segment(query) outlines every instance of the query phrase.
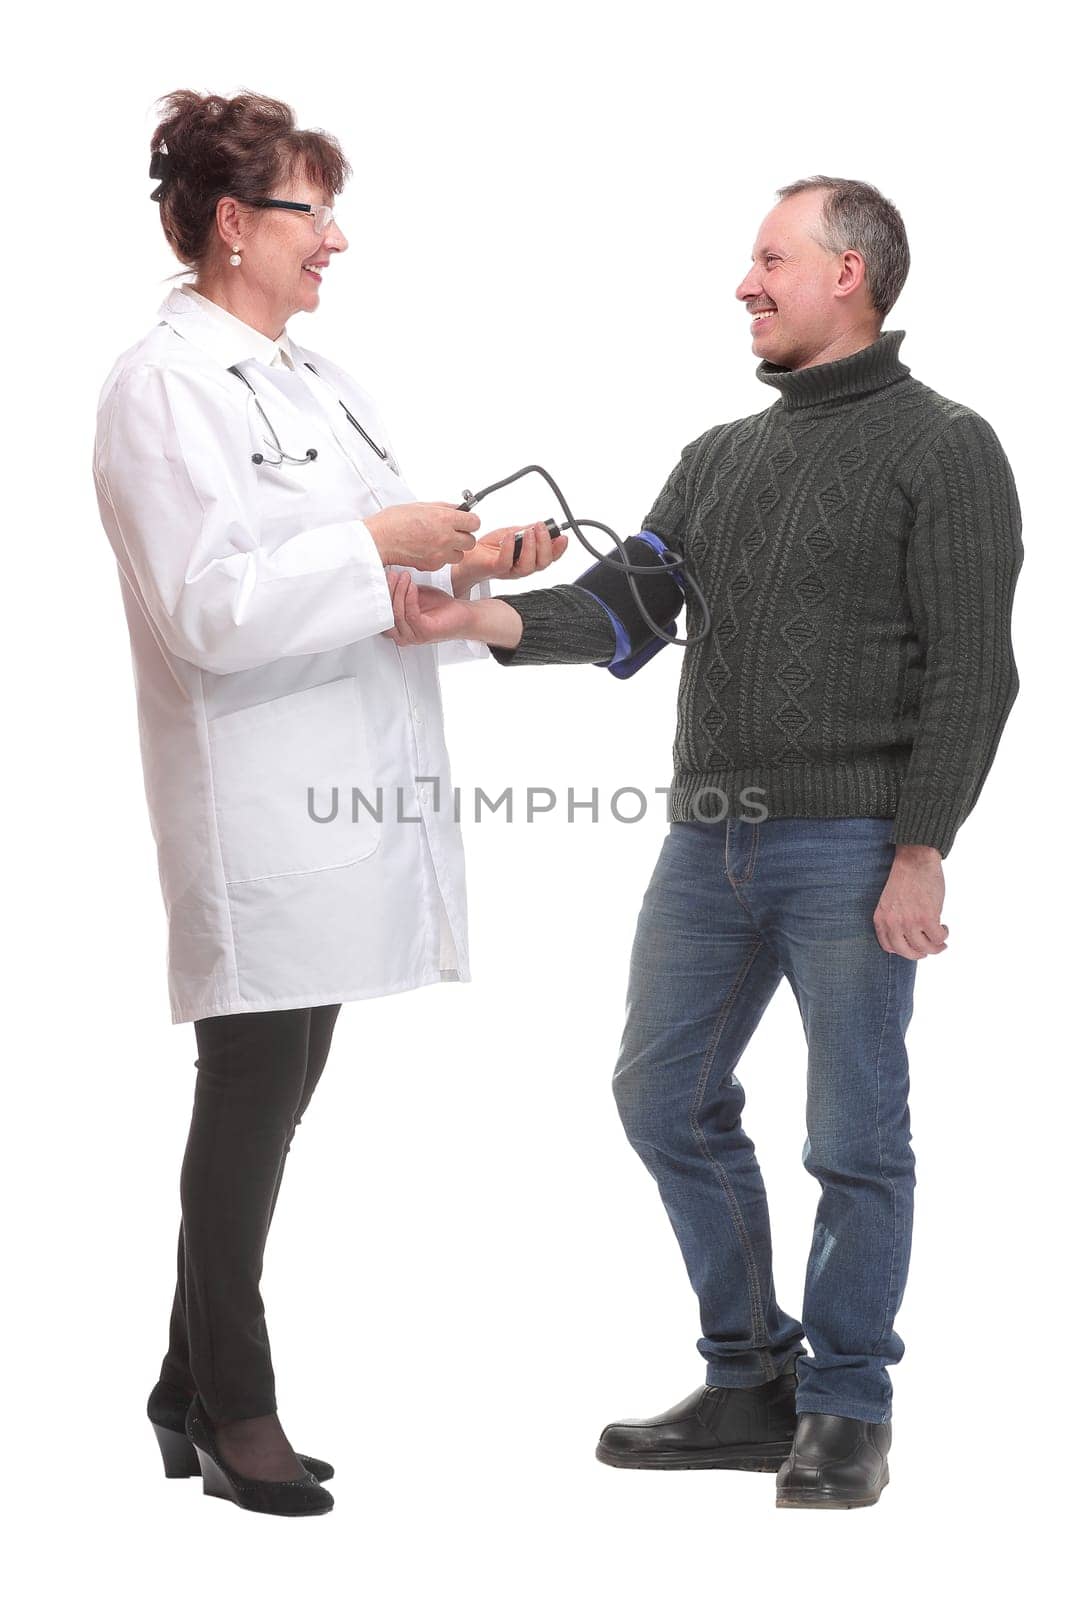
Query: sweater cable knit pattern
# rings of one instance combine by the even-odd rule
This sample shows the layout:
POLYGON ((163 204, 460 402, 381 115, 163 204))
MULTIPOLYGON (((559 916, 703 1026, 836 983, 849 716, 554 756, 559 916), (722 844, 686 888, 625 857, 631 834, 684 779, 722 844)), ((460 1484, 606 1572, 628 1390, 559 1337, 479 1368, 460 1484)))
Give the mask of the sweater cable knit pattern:
MULTIPOLYGON (((895 330, 848 356, 795 371, 761 361, 756 376, 779 392, 775 403, 755 415, 715 426, 687 445, 643 523, 685 558, 711 604, 712 627, 706 639, 685 649, 679 685, 670 816, 677 820, 758 815, 893 817, 895 842, 934 845, 944 856, 982 788, 1019 684, 1009 628, 1014 590, 1022 560, 1021 515, 1014 478, 997 436, 985 418, 916 381, 898 357, 904 330, 895 330)), ((508 599, 523 618, 523 637, 515 650, 489 647, 504 665, 610 660, 615 648, 611 625, 597 601, 565 583, 508 599)), ((695 607, 688 606, 687 632, 700 621, 695 607)))

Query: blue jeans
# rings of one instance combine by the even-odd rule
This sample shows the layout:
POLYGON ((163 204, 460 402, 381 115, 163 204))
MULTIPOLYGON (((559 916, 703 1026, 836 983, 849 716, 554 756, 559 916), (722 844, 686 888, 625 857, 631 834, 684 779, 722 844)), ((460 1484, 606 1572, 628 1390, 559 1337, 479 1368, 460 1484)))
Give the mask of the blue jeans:
POLYGON ((900 1361, 905 1345, 892 1326, 902 1298, 910 1257, 914 1177, 907 1098, 909 1085, 905 1035, 912 1011, 915 962, 881 948, 871 920, 893 862, 892 818, 672 821, 641 907, 631 958, 625 1024, 612 1086, 627 1137, 656 1181, 698 1299, 707 1384, 740 1388, 766 1382, 797 1356, 797 1408, 880 1423, 891 1419, 892 1384, 886 1366, 900 1361), (805 1167, 821 1186, 800 1322, 780 1308, 775 1297, 767 1197, 753 1145, 740 1124, 745 1095, 734 1069, 784 973, 798 1002, 807 1044, 805 1167))

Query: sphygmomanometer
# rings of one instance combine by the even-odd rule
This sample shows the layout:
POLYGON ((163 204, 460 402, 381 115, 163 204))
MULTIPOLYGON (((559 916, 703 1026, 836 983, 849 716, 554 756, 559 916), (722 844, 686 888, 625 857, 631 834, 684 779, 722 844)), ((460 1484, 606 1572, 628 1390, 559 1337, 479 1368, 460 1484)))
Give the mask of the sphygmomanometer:
MULTIPOLYGON (((708 603, 692 574, 686 572, 684 558, 672 551, 658 535, 648 528, 623 540, 607 525, 591 519, 575 519, 560 489, 544 468, 532 464, 476 493, 465 491, 459 509, 469 510, 491 494, 533 472, 543 478, 554 493, 563 513, 563 522, 544 518, 552 539, 567 529, 573 530, 581 543, 598 560, 572 584, 590 594, 608 614, 615 632, 616 650, 611 660, 596 663, 620 678, 630 677, 667 644, 698 643, 711 629, 708 603), (678 638, 675 619, 688 595, 701 615, 700 624, 684 638, 678 638), (583 534, 581 528, 594 528, 609 535, 616 549, 603 557, 583 534), (639 591, 636 579, 644 584, 648 603, 639 591)), ((518 534, 514 554, 517 560, 523 536, 518 534)))

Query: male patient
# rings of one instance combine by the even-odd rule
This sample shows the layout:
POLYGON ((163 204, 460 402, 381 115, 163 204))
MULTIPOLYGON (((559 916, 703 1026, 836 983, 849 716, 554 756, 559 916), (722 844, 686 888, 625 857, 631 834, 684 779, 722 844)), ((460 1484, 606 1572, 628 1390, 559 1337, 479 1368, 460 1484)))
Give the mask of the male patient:
MULTIPOLYGON (((706 1383, 659 1415, 605 1427, 596 1454, 610 1465, 648 1468, 719 1467, 777 1472, 777 1506, 829 1508, 874 1505, 888 1479, 892 1385, 888 1371, 905 1349, 894 1327, 909 1267, 914 1178, 905 1036, 912 1012, 915 962, 947 949, 942 862, 983 787, 1019 684, 1011 640, 1011 607, 1023 554, 1020 509, 1012 471, 992 426, 973 410, 926 387, 899 358, 904 330, 881 331, 909 271, 907 235, 898 210, 870 184, 818 175, 779 190, 736 294, 750 318, 757 378, 778 396, 755 415, 714 425, 687 446, 643 524, 709 597, 713 626, 683 652, 668 832, 639 912, 614 1092, 627 1136, 656 1180, 699 1302, 706 1383), (800 1008, 807 1044, 806 1167, 821 1185, 800 1322, 776 1302, 766 1194, 752 1144, 740 1125, 745 1096, 734 1069, 784 973, 800 1008)), ((603 585, 560 584, 504 600, 460 601, 391 573, 398 643, 481 639, 501 665, 621 662, 642 643, 603 585)), ((690 597, 687 626, 699 632, 700 616, 690 597)), ((542 524, 525 537, 548 540, 542 524)))

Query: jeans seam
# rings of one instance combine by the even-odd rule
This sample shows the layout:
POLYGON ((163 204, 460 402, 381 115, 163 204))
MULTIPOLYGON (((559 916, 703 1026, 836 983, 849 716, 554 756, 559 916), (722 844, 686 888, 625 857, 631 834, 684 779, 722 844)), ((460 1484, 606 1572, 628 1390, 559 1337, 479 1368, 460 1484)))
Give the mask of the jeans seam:
POLYGON ((876 1426, 888 1423, 891 1419, 891 1414, 886 1406, 879 1408, 874 1403, 854 1402, 844 1398, 827 1401, 808 1402, 798 1390, 796 1405, 796 1414, 807 1413, 822 1415, 844 1416, 854 1420, 869 1423, 876 1426), (876 1417, 868 1414, 876 1409, 881 1409, 881 1415, 876 1417))
MULTIPOLYGON (((758 846, 759 823, 746 823, 753 833, 749 859, 741 876, 737 877, 731 874, 729 862, 729 836, 727 835, 724 848, 724 875, 734 895, 735 899, 745 913, 758 937, 765 940, 765 934, 752 910, 740 891, 740 885, 751 883, 754 873, 755 857, 758 846)), ((730 820, 726 824, 729 829, 730 820)))
POLYGON ((756 821, 746 824, 750 827, 752 836, 748 861, 744 881, 751 882, 754 875, 759 839, 759 825, 756 821))
MULTIPOLYGON (((894 976, 893 955, 887 953, 887 975, 885 1007, 875 1060, 876 1100, 876 1129, 878 1144, 880 1176, 885 1183, 884 1155, 882 1133, 882 1055, 886 1028, 888 1023, 894 976)), ((890 1311, 894 1298, 898 1267, 899 1250, 898 1201, 896 1184, 893 1180, 890 1185, 892 1212, 892 1251, 882 1327, 875 1345, 876 1352, 884 1343, 890 1318, 890 1311)))
MULTIPOLYGON (((758 1270, 752 1245, 745 1226, 742 1212, 723 1166, 712 1153, 696 1118, 697 1109, 703 1098, 715 1053, 736 999, 764 942, 759 938, 746 963, 737 977, 722 1009, 719 1022, 708 1045, 698 1078, 697 1089, 689 1110, 689 1123, 695 1139, 712 1167, 727 1198, 735 1228, 746 1262, 754 1340, 766 1344, 767 1332, 760 1304, 758 1270)), ((757 1352, 763 1365, 762 1351, 757 1347, 757 1352)))

